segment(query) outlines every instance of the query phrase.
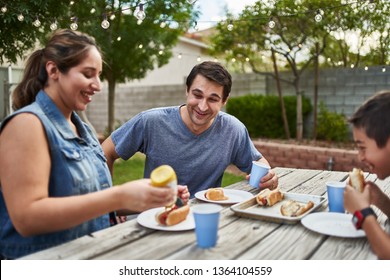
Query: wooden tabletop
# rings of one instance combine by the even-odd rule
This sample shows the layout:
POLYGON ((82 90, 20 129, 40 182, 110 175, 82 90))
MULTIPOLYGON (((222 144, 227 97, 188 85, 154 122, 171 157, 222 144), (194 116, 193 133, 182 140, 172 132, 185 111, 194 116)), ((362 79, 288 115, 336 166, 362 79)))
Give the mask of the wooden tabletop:
MULTIPOLYGON (((139 225, 135 219, 126 222, 72 241, 65 244, 24 257, 23 259, 114 259, 118 260, 135 259, 141 260, 164 259, 199 260, 212 259, 242 259, 283 260, 294 259, 298 260, 313 259, 329 259, 333 260, 344 259, 376 259, 366 238, 344 238, 329 236, 317 233, 307 229, 299 222, 295 224, 283 224, 238 216, 231 210, 230 205, 223 205, 224 209, 221 212, 217 246, 211 249, 201 249, 196 246, 196 239, 194 230, 181 231, 177 232, 153 230, 139 225)), ((326 197, 326 181, 343 181, 349 176, 347 172, 283 168, 275 168, 274 170, 279 177, 279 187, 284 192, 299 193, 315 195, 326 197)), ((376 175, 366 174, 368 180, 374 181, 389 194, 390 190, 390 179, 382 181, 376 179, 376 175)), ((250 187, 246 180, 227 187, 234 189, 250 191, 254 194, 258 191, 250 187)), ((387 223, 386 216, 374 208, 378 215, 378 219, 383 226, 387 223)), ((327 200, 317 211, 327 211, 327 200)), ((208 203, 194 199, 190 201, 190 206, 199 203, 208 203)))

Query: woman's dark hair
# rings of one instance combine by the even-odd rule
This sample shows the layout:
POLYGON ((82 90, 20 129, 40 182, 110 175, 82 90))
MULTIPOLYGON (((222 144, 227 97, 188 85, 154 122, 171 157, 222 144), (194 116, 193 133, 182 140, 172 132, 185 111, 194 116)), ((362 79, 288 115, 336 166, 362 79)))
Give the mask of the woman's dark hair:
POLYGON ((74 67, 83 61, 91 47, 95 47, 100 53, 100 50, 96 43, 94 38, 83 33, 66 29, 64 29, 55 31, 47 43, 44 49, 34 51, 28 59, 27 61, 22 80, 15 89, 12 96, 13 105, 13 109, 16 110, 26 106, 34 102, 37 94, 46 85, 48 77, 46 69, 46 63, 49 61, 53 61, 56 65, 61 73, 67 73, 70 68, 74 67))
POLYGON ((210 80, 215 82, 222 86, 223 86, 223 102, 226 101, 230 93, 232 84, 232 80, 231 76, 227 70, 220 64, 215 62, 209 61, 205 61, 193 67, 186 80, 187 91, 190 88, 196 76, 199 74, 210 80))
POLYGON ((349 121, 354 127, 359 129, 363 129, 368 137, 375 140, 378 147, 381 148, 385 147, 387 142, 390 137, 390 91, 383 91, 379 92, 370 98, 362 105, 358 109, 349 120, 349 121))

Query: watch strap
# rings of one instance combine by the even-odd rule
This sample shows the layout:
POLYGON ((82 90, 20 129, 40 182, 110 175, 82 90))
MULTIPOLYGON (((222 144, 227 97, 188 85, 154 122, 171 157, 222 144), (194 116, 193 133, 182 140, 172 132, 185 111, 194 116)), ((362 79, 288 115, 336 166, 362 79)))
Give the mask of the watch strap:
POLYGON ((371 207, 366 207, 368 208, 363 208, 365 209, 355 211, 354 215, 353 216, 353 224, 355 225, 356 229, 361 229, 364 221, 368 216, 373 215, 376 219, 377 217, 377 216, 374 211, 371 207))

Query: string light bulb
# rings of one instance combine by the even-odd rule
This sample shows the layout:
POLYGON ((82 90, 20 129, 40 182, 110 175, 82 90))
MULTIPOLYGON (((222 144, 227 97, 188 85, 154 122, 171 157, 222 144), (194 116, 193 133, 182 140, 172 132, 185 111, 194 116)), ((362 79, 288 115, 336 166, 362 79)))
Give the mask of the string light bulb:
POLYGON ((1 9, 2 14, 3 13, 6 13, 7 11, 7 7, 5 6, 4 5, 1 9))
POLYGON ((22 22, 24 19, 24 18, 23 14, 19 14, 17 17, 18 20, 22 22))
POLYGON ((382 72, 386 72, 386 68, 384 66, 382 69, 382 72))
POLYGON ((323 12, 320 12, 323 10, 319 9, 318 9, 314 18, 316 22, 321 22, 323 18, 322 15, 323 12))
POLYGON ((232 31, 234 27, 232 20, 230 20, 229 24, 227 26, 228 31, 232 31))
POLYGON ((121 41, 121 37, 119 35, 117 38, 117 41, 121 41))
POLYGON ((160 23, 160 28, 165 28, 167 24, 166 23, 165 21, 164 21, 160 23))
POLYGON ((116 18, 115 14, 111 14, 110 16, 110 20, 114 20, 116 18))
POLYGON ((77 18, 78 17, 73 17, 72 20, 73 21, 70 25, 70 28, 75 31, 76 30, 78 29, 77 18))
POLYGON ((94 14, 96 11, 95 7, 94 9, 93 7, 90 11, 91 14, 94 14))
POLYGON ((57 21, 55 20, 52 24, 51 22, 50 28, 53 32, 54 31, 58 29, 57 21))
POLYGON ((271 18, 268 24, 268 27, 272 29, 276 26, 276 24, 274 20, 272 19, 274 18, 271 18))
POLYGON ((374 0, 370 0, 370 3, 368 3, 367 7, 370 12, 374 12, 376 7, 376 3, 375 5, 374 0))
POLYGON ((143 21, 145 19, 146 15, 144 11, 144 4, 139 4, 139 9, 140 10, 136 11, 135 16, 137 19, 143 21))
POLYGON ((33 23, 34 26, 38 28, 39 27, 41 26, 41 23, 37 17, 36 19, 33 23))
POLYGON ((198 31, 199 29, 197 24, 197 20, 196 22, 195 20, 194 25, 193 27, 195 31, 198 31))
POLYGON ((182 58, 182 54, 180 52, 178 55, 178 59, 181 59, 182 58))
POLYGON ((101 27, 104 29, 108 29, 110 27, 110 23, 107 19, 106 14, 102 22, 101 23, 101 27))

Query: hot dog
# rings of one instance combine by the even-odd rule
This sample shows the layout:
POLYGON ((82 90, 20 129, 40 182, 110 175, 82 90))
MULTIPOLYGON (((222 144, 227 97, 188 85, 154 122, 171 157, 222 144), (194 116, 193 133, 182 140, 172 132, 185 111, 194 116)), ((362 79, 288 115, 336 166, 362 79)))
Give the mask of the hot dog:
POLYGON ((256 200, 259 205, 264 206, 272 206, 278 202, 282 200, 283 200, 284 196, 282 192, 277 188, 277 189, 270 191, 272 190, 266 189, 262 190, 256 197, 256 200))
POLYGON ((160 225, 169 226, 175 225, 185 220, 186 219, 190 209, 189 205, 179 206, 176 204, 171 208, 165 208, 165 210, 161 212, 156 214, 156 220, 160 225))
POLYGON ((358 168, 352 168, 354 169, 350 172, 349 173, 349 185, 351 185, 356 190, 360 192, 363 192, 364 188, 364 174, 362 170, 358 168))

